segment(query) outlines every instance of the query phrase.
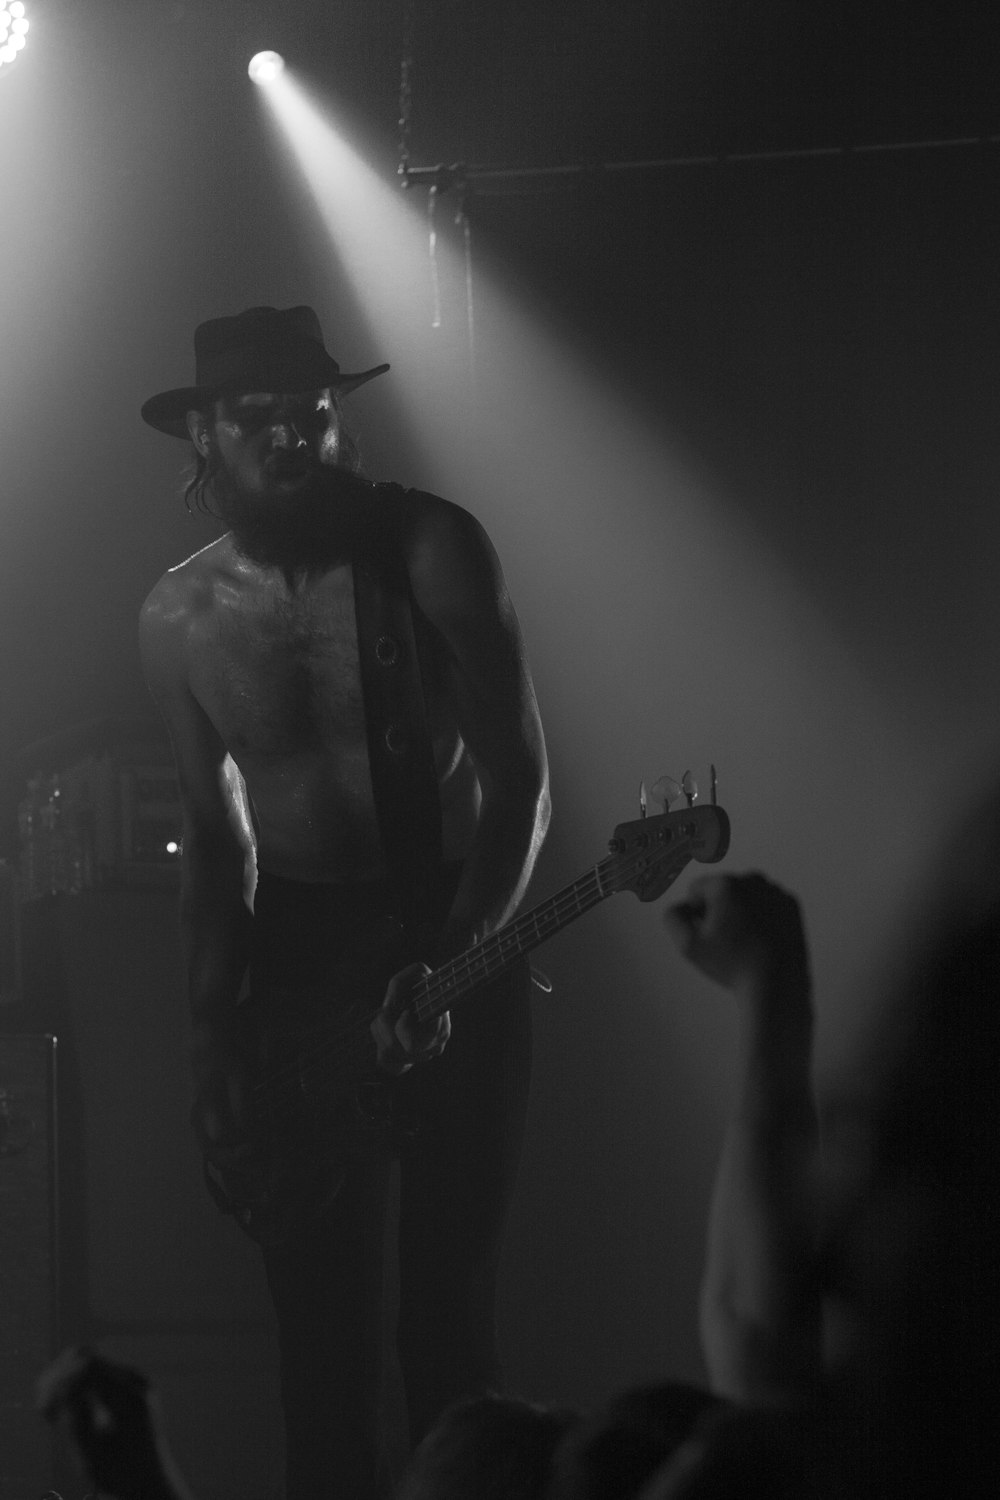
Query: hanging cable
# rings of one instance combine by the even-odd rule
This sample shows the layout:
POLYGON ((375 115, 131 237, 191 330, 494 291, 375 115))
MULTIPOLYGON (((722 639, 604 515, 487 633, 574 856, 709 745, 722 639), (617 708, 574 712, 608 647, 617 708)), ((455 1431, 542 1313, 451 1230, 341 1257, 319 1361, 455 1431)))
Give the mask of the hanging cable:
POLYGON ((472 239, 472 227, 468 210, 469 188, 463 169, 459 169, 461 173, 456 182, 457 200, 455 223, 462 233, 467 348, 470 385, 474 391, 476 376, 475 314, 474 297, 472 239))
POLYGON ((437 243, 436 210, 439 191, 437 184, 432 184, 428 193, 428 246, 432 304, 431 325, 432 329, 439 329, 442 325, 440 288, 437 259, 437 243))
POLYGON ((403 11, 403 27, 398 114, 398 142, 399 154, 397 170, 404 188, 408 186, 412 122, 412 93, 414 0, 406 0, 403 11))

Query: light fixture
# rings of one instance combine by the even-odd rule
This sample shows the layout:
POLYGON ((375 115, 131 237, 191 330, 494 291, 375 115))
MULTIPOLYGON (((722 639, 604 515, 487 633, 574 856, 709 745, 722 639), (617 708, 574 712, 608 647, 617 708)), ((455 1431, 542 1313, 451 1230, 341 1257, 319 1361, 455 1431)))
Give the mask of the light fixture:
POLYGON ((277 53, 273 51, 263 51, 254 55, 249 64, 248 71, 251 80, 260 84, 268 83, 278 76, 284 69, 284 59, 277 53))
POLYGON ((25 11, 23 0, 0 0, 0 69, 9 68, 25 45, 29 24, 25 11))

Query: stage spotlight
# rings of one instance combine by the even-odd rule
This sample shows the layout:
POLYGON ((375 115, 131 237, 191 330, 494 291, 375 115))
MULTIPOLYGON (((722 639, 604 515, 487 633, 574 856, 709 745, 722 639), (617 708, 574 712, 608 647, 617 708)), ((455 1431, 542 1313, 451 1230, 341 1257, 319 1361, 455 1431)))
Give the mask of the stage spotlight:
POLYGON ((0 69, 13 63, 19 51, 25 46, 29 23, 26 17, 23 0, 8 0, 8 4, 0 0, 0 69))
POLYGON ((263 51, 254 55, 249 64, 248 71, 251 80, 260 84, 268 83, 278 76, 284 69, 284 59, 274 51, 263 51))

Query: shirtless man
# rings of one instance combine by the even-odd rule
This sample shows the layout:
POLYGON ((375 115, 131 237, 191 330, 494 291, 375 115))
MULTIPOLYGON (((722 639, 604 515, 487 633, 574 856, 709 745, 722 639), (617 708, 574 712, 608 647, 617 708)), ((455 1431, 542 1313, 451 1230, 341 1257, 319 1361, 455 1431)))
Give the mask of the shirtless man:
POLYGON ((331 1490, 364 1500, 385 1488, 377 1416, 383 1228, 391 1155, 400 1156, 398 1347, 414 1443, 450 1399, 499 1384, 494 1314, 497 1261, 523 1131, 530 1049, 527 973, 521 965, 454 1017, 418 1022, 407 1008, 417 978, 504 924, 523 897, 550 813, 546 754, 519 628, 494 548, 471 514, 437 497, 361 480, 341 423, 341 395, 388 367, 346 376, 327 352, 312 309, 256 309, 201 325, 195 334, 196 384, 151 398, 142 414, 153 427, 195 445, 195 496, 231 530, 160 579, 141 611, 141 644, 147 680, 172 735, 184 813, 182 922, 193 1022, 194 1120, 215 1184, 273 1181, 259 1164, 271 1160, 239 1027, 245 976, 264 1037, 312 1036, 361 988, 375 995, 371 1030, 394 1117, 407 1128, 377 1132, 322 1175, 337 1146, 322 1126, 304 1150, 306 1188, 262 1238, 266 1272, 279 1323, 289 1496, 331 1490), (398 868, 387 861, 373 784, 355 602, 361 559, 373 553, 396 552, 410 600, 440 811, 440 841, 400 899, 398 868))

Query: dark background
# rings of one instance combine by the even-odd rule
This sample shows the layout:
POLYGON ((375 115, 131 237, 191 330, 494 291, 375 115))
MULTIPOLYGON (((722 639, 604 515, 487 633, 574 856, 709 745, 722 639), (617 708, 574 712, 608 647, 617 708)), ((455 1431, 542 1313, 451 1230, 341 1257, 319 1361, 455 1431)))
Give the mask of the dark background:
MULTIPOLYGON (((0 339, 2 779, 9 830, 29 743, 96 716, 148 711, 134 643, 137 609, 161 572, 215 534, 179 500, 183 448, 143 427, 137 409, 149 393, 190 380, 194 324, 255 302, 313 302, 345 368, 393 359, 395 372, 354 402, 371 472, 441 489, 480 514, 499 546, 526 634, 552 757, 555 821, 532 892, 538 900, 597 860, 616 821, 635 815, 639 779, 717 764, 734 835, 728 868, 762 867, 803 896, 815 947, 821 1071, 837 1069, 866 1018, 879 957, 941 831, 991 769, 997 743, 997 167, 996 51, 987 8, 922 4, 831 5, 495 0, 152 4, 38 0, 28 49, 0 82, 0 339), (430 329, 426 261, 412 263, 416 296, 394 339, 347 278, 245 73, 251 53, 272 46, 364 145, 369 165, 394 193, 400 61, 408 31, 412 49, 411 164, 587 168, 556 178, 488 179, 471 196, 479 397, 470 413, 461 295, 446 275, 442 329, 430 329)), ((665 948, 656 913, 626 896, 609 903, 541 956, 556 992, 539 1003, 533 1123, 504 1276, 504 1334, 513 1385, 543 1399, 592 1400, 629 1381, 664 1373, 701 1378, 694 1313, 708 1193, 732 1081, 734 1020, 725 997, 686 973, 665 948)), ((413 186, 407 204, 422 238, 426 189, 413 186)), ((442 212, 443 255, 459 243, 442 212)))

